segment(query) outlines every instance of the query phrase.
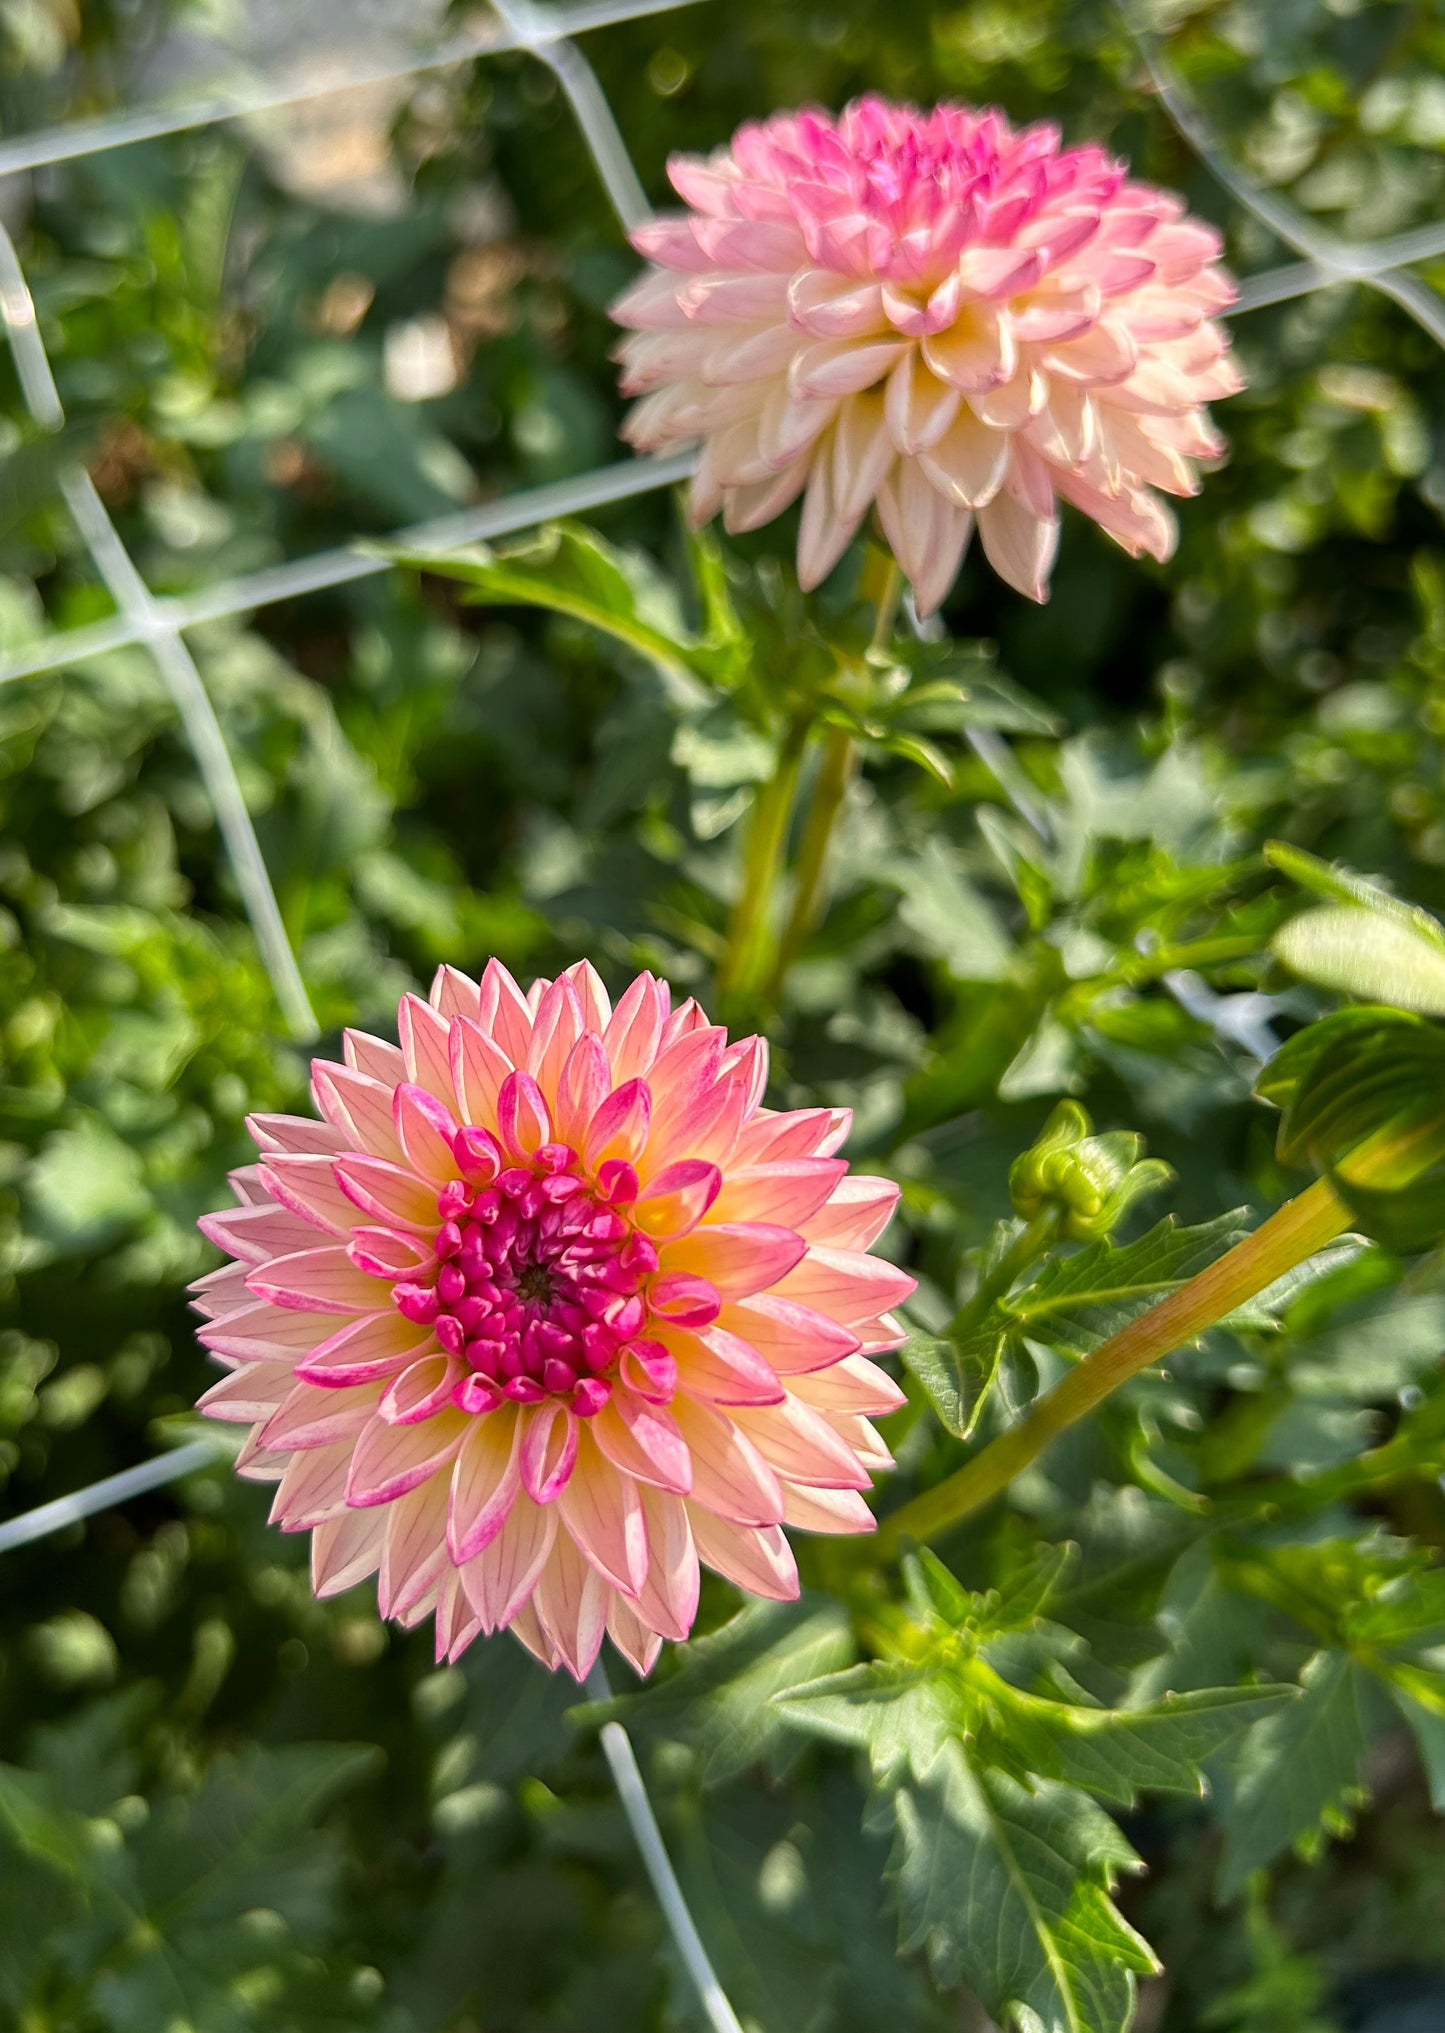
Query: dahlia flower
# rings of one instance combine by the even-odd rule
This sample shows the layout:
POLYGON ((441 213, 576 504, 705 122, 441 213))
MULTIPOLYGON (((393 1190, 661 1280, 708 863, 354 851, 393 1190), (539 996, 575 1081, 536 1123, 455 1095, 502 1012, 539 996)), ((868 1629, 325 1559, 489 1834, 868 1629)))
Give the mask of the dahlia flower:
POLYGON ((263 1115, 250 1123, 261 1161, 232 1175, 239 1206, 200 1223, 232 1261, 197 1282, 203 1341, 230 1372, 201 1399, 207 1414, 253 1427, 237 1463, 242 1475, 277 1484, 271 1516, 287 1531, 311 1531, 314 1587, 329 1596, 378 1571, 380 1611, 409 1625, 434 1615, 438 1659, 455 1659, 476 1635, 508 1625, 541 1660, 584 1678, 606 1632, 640 1673, 694 1622, 701 1562, 756 1594, 787 1600, 799 1589, 784 1523, 833 1534, 872 1528, 861 1492, 890 1460, 868 1417, 897 1407, 903 1394, 869 1358, 902 1339, 891 1311, 914 1281, 866 1251, 889 1221, 898 1190, 886 1180, 851 1176, 837 1152, 849 1129, 848 1111, 765 1109, 766 1045, 757 1037, 736 1042, 644 973, 613 1008, 589 963, 523 992, 495 960, 478 983, 444 967, 428 1000, 404 998, 397 1046, 348 1031, 343 1064, 316 1061, 312 1089, 321 1120, 263 1115))
POLYGON ((699 524, 721 509, 732 532, 758 528, 803 494, 798 576, 810 588, 832 569, 872 504, 923 613, 936 609, 956 576, 975 523, 992 567, 1018 591, 1042 601, 1058 542, 1059 499, 1074 503, 1132 554, 1171 555, 1175 521, 1156 491, 1185 496, 1198 487, 1192 462, 1223 450, 1201 405, 1242 386, 1213 313, 1233 302, 1234 288, 1216 265, 1221 241, 1167 192, 1130 180, 1126 167, 1095 146, 1065 150, 1051 125, 1013 130, 1000 112, 946 104, 929 113, 867 96, 835 118, 814 109, 745 126, 711 158, 674 157, 669 177, 690 210, 637 228, 633 245, 656 264, 613 308, 630 335, 619 348, 625 394, 640 396, 623 432, 641 450, 703 441, 691 506, 699 524))

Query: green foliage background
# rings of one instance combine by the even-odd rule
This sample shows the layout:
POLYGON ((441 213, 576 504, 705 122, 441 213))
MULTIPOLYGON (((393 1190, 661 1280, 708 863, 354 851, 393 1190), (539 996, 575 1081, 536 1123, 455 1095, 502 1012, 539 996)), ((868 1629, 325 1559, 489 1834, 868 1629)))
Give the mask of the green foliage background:
MULTIPOLYGON (((1289 897, 1258 851, 1280 835, 1445 907, 1445 355, 1395 304, 1342 287, 1237 322, 1249 390, 1223 410, 1231 458, 1189 505, 1173 563, 1139 566, 1071 520, 1048 607, 1031 610, 971 561, 947 613, 970 706, 927 727, 953 782, 878 744, 848 817, 832 909, 793 977, 775 1029, 776 1098, 853 1104, 856 1158, 900 1177, 922 1329, 941 1326, 1008 1205, 1008 1168, 1064 1091, 1177 1168, 1168 1206, 1187 1224, 1289 1193, 1238 1037, 1239 1001, 1194 1015, 1162 982, 1182 966, 1226 999, 1255 990, 1289 897), (963 722, 1003 730, 1024 795, 965 744, 963 722)), ((217 1469, 0 1561, 0 2023, 27 2033, 561 2033, 696 2025, 576 1694, 502 1639, 435 1673, 425 1636, 382 1629, 364 1593, 318 1607, 297 1544, 266 1528, 262 1495, 217 1469)), ((1140 2024, 1174 2033, 1325 2033, 1439 1993, 1445 1954, 1445 1698, 1441 1698, 1445 1268, 1355 1247, 1123 1396, 945 1551, 972 1604, 936 1577, 918 1616, 970 1634, 972 1670, 1085 1707, 1274 1679, 1304 1686, 1221 1747, 1190 1739, 1184 1777, 1207 1758, 1207 1802, 1120 1753, 1112 1778, 1037 1739, 1019 1770, 1046 1775, 1110 1972, 1160 1956, 1140 2024), (1031 1545, 1083 1551, 1009 1622, 1031 1545)), ((240 127, 143 145, 5 187, 74 435, 152 587, 175 591, 612 460, 616 419, 605 305, 633 268, 556 86, 532 60, 503 56, 420 86, 394 122, 405 213, 369 219, 285 187, 276 157, 240 127), (454 393, 412 404, 384 393, 385 334, 440 309, 468 362, 454 393)), ((589 953, 615 983, 643 964, 705 994, 735 880, 739 821, 777 733, 762 681, 723 693, 566 618, 462 605, 457 586, 402 571, 194 636, 324 1028, 389 1026, 401 988, 496 953, 525 975, 589 953)), ((148 655, 135 649, 0 689, 0 1472, 7 1515, 68 1492, 175 1439, 205 1378, 183 1292, 209 1259, 192 1226, 246 1152, 245 1113, 300 1104, 306 1056, 284 1039, 186 747, 148 655)), ((965 1801, 1019 1787, 1000 1764, 932 1761, 940 1680, 859 1712, 858 1639, 819 1553, 797 1613, 704 1598, 704 1638, 630 1712, 698 1920, 746 2022, 768 2033, 967 2026, 997 1895, 966 1906, 965 1801)), ((715 144, 747 115, 858 91, 983 98, 1111 144, 1225 226, 1241 274, 1290 257, 1227 199, 1161 113, 1118 13, 1093 1, 707 0, 587 43, 650 192, 661 198, 666 152, 715 144)), ((1441 215, 1445 16, 1437 4, 1186 3, 1157 10, 1168 52, 1239 164, 1342 234, 1382 235, 1441 215)), ((114 104, 173 13, 155 0, 0 0, 0 122, 12 133, 114 104)), ((0 642, 110 611, 53 493, 57 446, 38 440, 0 363, 0 642)), ((1059 1261, 990 1327, 995 1422, 1102 1333, 1158 1276, 1140 1217, 1094 1287, 1059 1261)), ((611 597, 669 628, 698 624, 691 561, 674 505, 650 498, 601 519, 628 556, 611 597)), ((921 1389, 894 1425, 901 1491, 934 1478, 960 1453, 921 1389)), ((1117 2024, 1120 1976, 1091 2003, 1035 2002, 1047 2027, 1117 2024)), ((775 531, 749 541, 734 593, 767 613, 775 531)), ((1270 975, 1280 1033, 1324 1004, 1270 975)), ((847 573, 822 618, 849 628, 847 573)))

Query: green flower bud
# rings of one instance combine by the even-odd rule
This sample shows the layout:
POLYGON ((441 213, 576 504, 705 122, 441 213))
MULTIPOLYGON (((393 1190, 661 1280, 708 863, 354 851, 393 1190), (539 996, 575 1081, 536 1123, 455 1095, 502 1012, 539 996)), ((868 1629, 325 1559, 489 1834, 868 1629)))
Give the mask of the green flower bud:
POLYGON ((1010 1171, 1010 1193, 1016 1212, 1030 1220, 1052 1204, 1062 1210, 1062 1232, 1073 1240, 1088 1241, 1106 1237, 1120 1224, 1136 1201, 1166 1184, 1174 1174, 1164 1162, 1142 1158, 1143 1139, 1135 1133, 1119 1131, 1095 1135, 1088 1114, 1078 1103, 1068 1099, 1057 1106, 1034 1145, 1016 1160, 1010 1171))

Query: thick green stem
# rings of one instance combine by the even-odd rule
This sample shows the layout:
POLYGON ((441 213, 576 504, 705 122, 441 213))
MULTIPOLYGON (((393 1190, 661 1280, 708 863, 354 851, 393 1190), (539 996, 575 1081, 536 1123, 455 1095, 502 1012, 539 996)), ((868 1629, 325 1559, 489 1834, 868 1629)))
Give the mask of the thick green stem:
POLYGON ((749 1002, 760 984, 766 969, 772 915, 812 717, 800 714, 788 725, 773 774, 758 792, 750 822, 741 887, 732 916, 717 979, 719 1001, 724 1005, 749 1002))
MULTIPOLYGON (((937 1539, 990 1502, 1057 1437, 1088 1414, 1135 1374, 1205 1331, 1350 1227, 1351 1211, 1329 1180, 1321 1179, 1275 1213, 1240 1244, 1097 1348, 1036 1403, 1025 1418, 996 1438, 950 1478, 911 1501, 884 1523, 877 1544, 884 1556, 898 1552, 907 1542, 937 1539)), ((1440 1159, 1445 1144, 1439 1119, 1428 1118, 1403 1128, 1386 1127, 1353 1152, 1339 1169, 1350 1185, 1401 1189, 1440 1159)))
POLYGON ((879 1551, 891 1555, 909 1541, 935 1540, 991 1501, 1060 1434, 1082 1419, 1130 1377, 1214 1324, 1349 1227, 1350 1212, 1327 1181, 1320 1180, 1286 1205, 1234 1249, 1100 1346, 1039 1400, 1025 1418, 999 1436, 954 1475, 909 1503, 887 1520, 880 1534, 879 1551))

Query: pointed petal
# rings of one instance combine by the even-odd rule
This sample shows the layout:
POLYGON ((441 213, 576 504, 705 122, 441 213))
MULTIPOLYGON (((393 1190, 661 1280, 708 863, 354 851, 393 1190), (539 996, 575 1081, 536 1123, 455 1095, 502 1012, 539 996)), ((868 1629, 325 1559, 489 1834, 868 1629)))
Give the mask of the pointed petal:
POLYGON ((704 1563, 750 1593, 781 1601, 796 1600, 801 1590, 795 1560, 779 1524, 757 1528, 727 1523, 689 1500, 688 1513, 697 1552, 704 1563))
POLYGON ((502 1529, 520 1490, 519 1451, 521 1434, 519 1409, 508 1404, 476 1417, 459 1450, 451 1479, 447 1527, 448 1544, 453 1559, 460 1568, 489 1545, 502 1529))
POLYGON ((569 1482, 550 1511, 557 1510, 582 1553, 607 1581, 633 1599, 647 1576, 648 1553, 645 1523, 637 1484, 610 1463, 585 1425, 581 1431, 578 1459, 569 1482))

